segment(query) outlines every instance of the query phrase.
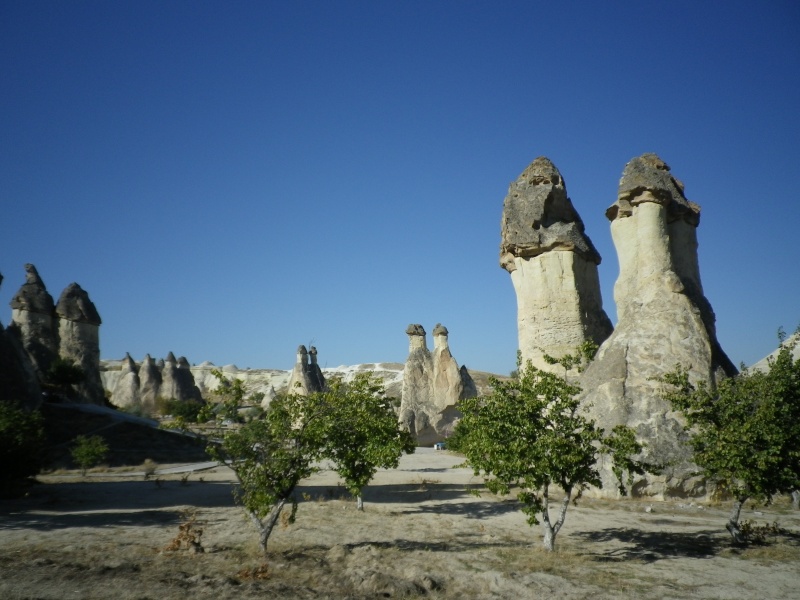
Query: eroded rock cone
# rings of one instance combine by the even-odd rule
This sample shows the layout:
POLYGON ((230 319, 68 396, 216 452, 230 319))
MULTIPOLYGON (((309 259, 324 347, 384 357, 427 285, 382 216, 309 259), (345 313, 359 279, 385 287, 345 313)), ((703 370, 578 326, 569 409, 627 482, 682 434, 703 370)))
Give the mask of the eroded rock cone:
POLYGON ((150 354, 147 354, 143 360, 138 372, 140 384, 139 391, 140 401, 144 410, 148 412, 153 412, 156 408, 156 400, 159 396, 162 381, 161 372, 150 354))
POLYGON ((460 368, 449 350, 448 330, 439 323, 433 329, 434 347, 432 354, 427 347, 425 330, 420 324, 411 324, 406 330, 409 340, 409 355, 405 364, 400 412, 400 422, 414 435, 420 445, 430 445, 443 440, 451 434, 454 425, 461 415, 455 406, 460 399, 477 395, 474 382, 464 367, 460 368))
POLYGON ((115 406, 122 408, 138 407, 141 406, 140 389, 140 381, 137 367, 130 355, 126 353, 122 363, 120 374, 112 392, 111 401, 115 406))
POLYGON ((326 383, 323 375, 317 363, 317 351, 315 347, 311 346, 311 354, 304 345, 299 345, 297 352, 297 359, 289 378, 288 389, 289 393, 306 396, 312 393, 325 391, 326 387, 326 383), (309 355, 312 361, 309 364, 309 355))
MULTIPOLYGON (((23 348, 19 338, 11 335, 0 325, 0 402, 11 402, 18 403, 31 408, 37 407, 41 402, 41 391, 38 378, 31 359, 23 348)), ((0 284, 4 278, 0 273, 0 284)))
MULTIPOLYGON (((614 243, 619 257, 620 273, 614 291, 618 314, 617 326, 580 379, 586 405, 600 426, 609 431, 616 425, 624 424, 634 428, 639 439, 647 443, 646 458, 667 467, 663 475, 648 477, 637 484, 634 491, 640 495, 665 496, 694 496, 706 493, 703 481, 692 475, 693 467, 681 419, 660 396, 661 385, 656 379, 671 371, 679 364, 687 368, 693 381, 704 381, 712 386, 719 377, 736 374, 736 369, 720 347, 715 334, 714 315, 709 302, 703 295, 698 266, 696 229, 699 223, 700 207, 685 198, 682 184, 671 175, 669 167, 655 154, 645 154, 627 163, 620 182, 618 199, 607 211, 614 243)), ((606 493, 616 493, 608 470, 603 473, 606 493)))
POLYGON ((101 323, 100 317, 88 294, 76 283, 71 283, 62 293, 56 306, 56 314, 59 319, 59 355, 72 360, 84 371, 85 380, 78 386, 78 397, 87 402, 100 405, 105 404, 105 394, 100 375, 99 327, 101 323))
POLYGON ((9 326, 9 334, 15 338, 27 354, 38 377, 42 378, 48 371, 53 361, 59 354, 59 333, 53 298, 48 292, 34 265, 25 264, 26 281, 11 300, 12 320, 9 326))
POLYGON ((500 265, 510 273, 517 297, 519 348, 524 362, 529 360, 539 369, 550 370, 554 368, 542 358, 545 353, 558 358, 573 351, 587 339, 599 344, 611 334, 612 325, 603 308, 597 267, 602 259, 584 230, 584 225, 568 196, 563 178, 553 163, 544 156, 533 161, 511 185, 504 202, 501 229, 500 265))

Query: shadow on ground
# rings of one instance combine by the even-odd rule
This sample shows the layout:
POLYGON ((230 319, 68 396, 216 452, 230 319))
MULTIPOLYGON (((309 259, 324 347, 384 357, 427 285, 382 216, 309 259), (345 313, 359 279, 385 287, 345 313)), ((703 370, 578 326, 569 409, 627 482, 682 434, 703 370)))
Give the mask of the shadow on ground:
POLYGON ((597 552, 587 553, 598 560, 616 562, 639 560, 647 562, 673 558, 712 558, 730 546, 725 531, 709 530, 685 532, 647 531, 634 528, 607 528, 603 530, 573 533, 571 537, 580 539, 587 542, 617 542, 625 544, 625 547, 597 552))

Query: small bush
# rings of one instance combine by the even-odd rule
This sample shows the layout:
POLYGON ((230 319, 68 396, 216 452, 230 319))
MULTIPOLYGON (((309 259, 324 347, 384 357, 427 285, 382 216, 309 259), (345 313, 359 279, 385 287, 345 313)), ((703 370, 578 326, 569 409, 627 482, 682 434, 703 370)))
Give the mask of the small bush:
POLYGON ((86 476, 86 470, 101 463, 107 456, 109 448, 104 439, 100 436, 89 436, 79 435, 75 440, 74 445, 71 451, 71 455, 75 463, 80 467, 82 475, 86 476))

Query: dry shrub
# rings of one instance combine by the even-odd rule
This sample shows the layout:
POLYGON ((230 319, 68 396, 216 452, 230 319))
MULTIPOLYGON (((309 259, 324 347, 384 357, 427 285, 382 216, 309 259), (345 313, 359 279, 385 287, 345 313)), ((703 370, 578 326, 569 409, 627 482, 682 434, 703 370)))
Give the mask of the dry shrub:
POLYGON ((183 521, 179 524, 177 536, 163 549, 168 552, 183 550, 188 550, 195 553, 203 553, 204 549, 201 542, 203 531, 201 524, 198 520, 195 512, 185 513, 183 521))
POLYGON ((148 458, 142 464, 142 468, 144 475, 144 479, 147 480, 154 475, 159 465, 154 461, 148 458))
POLYGON ((237 572, 237 577, 241 579, 254 580, 263 580, 270 579, 271 576, 268 564, 265 562, 253 568, 244 568, 237 572))

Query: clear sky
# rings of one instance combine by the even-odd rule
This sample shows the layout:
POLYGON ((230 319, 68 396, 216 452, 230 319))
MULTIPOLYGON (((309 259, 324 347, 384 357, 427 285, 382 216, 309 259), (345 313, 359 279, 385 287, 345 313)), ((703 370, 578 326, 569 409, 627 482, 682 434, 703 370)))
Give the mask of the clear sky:
POLYGON ((191 361, 288 370, 300 343, 317 345, 321 366, 406 360, 406 325, 420 322, 430 334, 437 321, 448 327, 453 356, 470 368, 506 374, 514 368, 517 343, 516 301, 509 275, 498 266, 501 206, 509 185, 536 156, 546 155, 556 164, 604 262, 599 266, 605 309, 616 320, 612 289, 619 269, 604 211, 614 200, 625 162, 645 152, 657 152, 685 184, 687 197, 702 206, 699 257, 704 289, 717 315, 718 338, 734 363, 753 363, 774 349, 779 325, 791 331, 800 323, 800 2, 684 2, 320 1, 73 1, 1 0, 0 5, 0 266, 0 322, 10 322, 9 299, 24 281, 24 263, 34 262, 54 299, 73 280, 87 290, 101 315, 102 358, 184 355, 191 361))

